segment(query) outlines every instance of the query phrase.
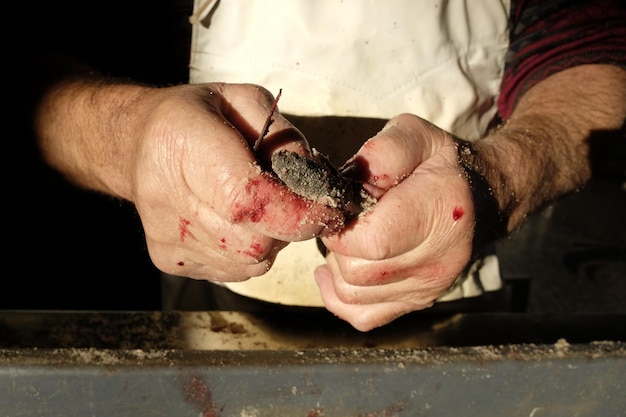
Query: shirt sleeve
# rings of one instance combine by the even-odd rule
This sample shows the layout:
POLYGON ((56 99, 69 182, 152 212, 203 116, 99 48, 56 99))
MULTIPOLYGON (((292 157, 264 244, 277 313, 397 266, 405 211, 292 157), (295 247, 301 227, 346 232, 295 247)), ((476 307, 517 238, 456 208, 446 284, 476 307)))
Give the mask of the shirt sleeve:
POLYGON ((510 22, 510 46, 506 57, 505 68, 498 101, 498 111, 501 118, 506 121, 510 117, 517 102, 522 95, 538 82, 559 71, 579 65, 588 64, 614 64, 626 69, 626 4, 620 0, 556 0, 552 1, 540 0, 517 0, 512 2, 510 22))

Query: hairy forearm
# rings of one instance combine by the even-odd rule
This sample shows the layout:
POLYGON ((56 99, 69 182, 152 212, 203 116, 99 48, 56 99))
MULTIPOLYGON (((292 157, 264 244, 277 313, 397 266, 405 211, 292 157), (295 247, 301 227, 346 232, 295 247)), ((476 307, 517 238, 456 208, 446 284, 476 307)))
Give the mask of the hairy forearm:
POLYGON ((149 89, 131 84, 115 83, 87 72, 77 72, 66 78, 55 82, 47 88, 36 109, 34 117, 36 138, 43 159, 72 182, 82 187, 126 199, 131 199, 130 178, 135 148, 136 130, 140 121, 140 115, 145 105, 141 99, 149 89))
POLYGON ((626 116, 626 71, 610 65, 586 65, 568 69, 551 76, 535 86, 521 98, 511 117, 505 124, 488 136, 473 145, 474 151, 470 165, 483 175, 490 187, 508 232, 519 226, 527 215, 538 210, 558 198, 584 185, 591 178, 591 167, 589 141, 595 132, 619 131, 626 116))

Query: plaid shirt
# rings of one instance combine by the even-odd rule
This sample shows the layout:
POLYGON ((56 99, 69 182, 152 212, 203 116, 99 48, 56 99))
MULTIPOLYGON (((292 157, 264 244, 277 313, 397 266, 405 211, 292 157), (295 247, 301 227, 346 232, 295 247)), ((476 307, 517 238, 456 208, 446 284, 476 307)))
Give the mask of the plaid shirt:
POLYGON ((552 1, 540 0, 514 0, 511 7, 510 26, 510 46, 506 59, 506 64, 498 104, 499 116, 505 120, 509 118, 520 96, 533 86, 550 75, 561 70, 584 64, 614 64, 626 69, 626 4, 621 0, 556 0, 552 1))

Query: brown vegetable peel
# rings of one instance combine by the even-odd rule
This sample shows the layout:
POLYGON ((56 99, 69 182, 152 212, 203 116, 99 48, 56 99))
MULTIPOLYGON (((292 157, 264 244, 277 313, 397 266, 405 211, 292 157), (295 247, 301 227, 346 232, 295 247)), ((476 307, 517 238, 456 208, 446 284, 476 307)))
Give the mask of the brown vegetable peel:
MULTIPOLYGON (((376 201, 362 186, 360 182, 346 176, 332 164, 328 157, 322 154, 313 148, 310 156, 304 156, 292 151, 280 150, 271 155, 271 168, 274 174, 294 193, 310 200, 325 204, 330 207, 340 209, 346 220, 350 220, 373 206, 376 201)), ((270 112, 259 137, 252 148, 256 151, 273 121, 273 115, 282 92, 281 89, 272 105, 270 112)))
POLYGON ((372 206, 376 200, 364 190, 360 182, 344 176, 331 162, 328 158, 313 148, 311 156, 303 156, 291 151, 281 150, 273 154, 271 158, 272 170, 281 181, 293 192, 308 199, 325 204, 330 207, 339 208, 344 214, 347 219, 351 219, 372 206))

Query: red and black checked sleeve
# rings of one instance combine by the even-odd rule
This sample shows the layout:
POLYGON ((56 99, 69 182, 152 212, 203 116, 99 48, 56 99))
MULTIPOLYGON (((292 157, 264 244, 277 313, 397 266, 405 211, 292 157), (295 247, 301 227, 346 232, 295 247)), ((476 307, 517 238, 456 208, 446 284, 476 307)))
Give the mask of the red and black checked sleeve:
POLYGON ((622 0, 552 0, 514 0, 511 6, 510 31, 510 46, 508 51, 498 104, 499 115, 504 121, 509 118, 519 98, 530 88, 550 75, 562 70, 584 64, 614 64, 626 69, 626 3, 622 0))

